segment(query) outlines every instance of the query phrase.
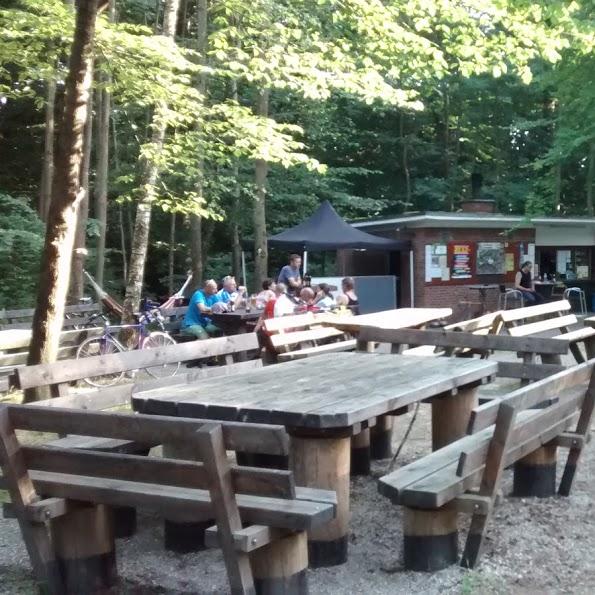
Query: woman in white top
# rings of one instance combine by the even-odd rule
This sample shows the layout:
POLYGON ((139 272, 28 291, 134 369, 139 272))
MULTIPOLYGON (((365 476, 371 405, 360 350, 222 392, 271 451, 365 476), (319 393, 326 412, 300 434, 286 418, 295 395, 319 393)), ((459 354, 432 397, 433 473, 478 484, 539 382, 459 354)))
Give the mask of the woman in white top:
POLYGON ((329 285, 325 283, 321 283, 315 300, 315 305, 321 310, 329 310, 334 307, 335 307, 336 303, 334 298, 331 292, 329 285))

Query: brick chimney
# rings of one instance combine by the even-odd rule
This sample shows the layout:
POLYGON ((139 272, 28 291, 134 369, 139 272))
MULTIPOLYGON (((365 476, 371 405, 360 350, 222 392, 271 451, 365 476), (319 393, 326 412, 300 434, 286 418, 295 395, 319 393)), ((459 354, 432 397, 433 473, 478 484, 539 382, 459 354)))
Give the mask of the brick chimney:
POLYGON ((495 201, 491 199, 482 198, 482 192, 483 176, 479 173, 472 173, 471 178, 471 198, 467 200, 462 201, 461 205, 461 209, 463 212, 476 213, 496 213, 496 208, 495 201))

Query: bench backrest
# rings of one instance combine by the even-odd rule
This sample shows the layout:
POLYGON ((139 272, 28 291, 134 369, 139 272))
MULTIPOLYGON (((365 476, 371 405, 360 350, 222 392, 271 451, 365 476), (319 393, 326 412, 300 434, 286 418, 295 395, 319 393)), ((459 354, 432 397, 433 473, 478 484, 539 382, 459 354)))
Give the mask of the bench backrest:
POLYGON ((479 317, 450 324, 445 326, 443 330, 450 331, 469 332, 475 334, 498 334, 502 321, 499 310, 495 312, 486 314, 479 317))
POLYGON ((566 300, 561 300, 556 302, 504 311, 500 312, 500 318, 507 333, 513 336, 519 336, 538 335, 545 332, 552 331, 567 332, 567 327, 577 324, 578 320, 571 310, 571 304, 566 300))
POLYGON ((64 360, 49 364, 42 364, 16 369, 11 377, 12 386, 23 389, 57 385, 104 374, 109 374, 198 359, 239 353, 258 348, 258 340, 255 333, 216 338, 202 341, 195 341, 152 349, 138 350, 114 354, 87 357, 75 360, 64 360))
MULTIPOLYGON (((31 308, 29 309, 14 309, 10 310, 6 309, 0 310, 0 324, 4 328, 25 328, 30 326, 35 310, 31 308)), ((101 312, 102 308, 100 304, 96 303, 81 304, 66 306, 64 311, 65 319, 65 324, 68 319, 75 319, 81 322, 86 320, 89 314, 97 312, 101 312)))
POLYGON ((270 335, 270 342, 277 352, 281 352, 297 348, 302 344, 307 343, 314 344, 318 341, 336 338, 345 337, 344 331, 328 326, 322 326, 322 322, 327 319, 324 315, 318 316, 311 312, 298 315, 274 318, 265 320, 264 325, 265 329, 270 335))

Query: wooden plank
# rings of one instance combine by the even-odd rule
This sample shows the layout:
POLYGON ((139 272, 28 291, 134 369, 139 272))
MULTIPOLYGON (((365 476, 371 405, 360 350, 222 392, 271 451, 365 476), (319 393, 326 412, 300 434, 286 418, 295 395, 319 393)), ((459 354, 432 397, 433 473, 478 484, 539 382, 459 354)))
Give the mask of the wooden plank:
POLYGON ((522 325, 511 327, 508 330, 509 334, 514 337, 525 337, 545 332, 550 330, 561 329, 564 327, 576 324, 578 321, 575 314, 558 317, 522 325))
MULTIPOLYGON (((492 439, 490 441, 485 461, 485 465, 479 490, 479 496, 494 499, 504 470, 504 458, 509 445, 516 416, 516 411, 513 407, 504 402, 500 405, 492 439)), ((481 555, 487 524, 489 520, 491 511, 487 513, 474 513, 472 517, 469 531, 461 563, 463 567, 474 568, 481 555)))
POLYGON ((222 429, 220 425, 214 424, 206 424, 196 432, 196 449, 204 458, 204 466, 207 473, 209 490, 212 506, 219 531, 219 539, 230 584, 232 593, 251 593, 255 591, 253 576, 248 555, 235 550, 234 533, 242 529, 242 521, 235 497, 231 475, 231 470, 227 461, 222 429))
POLYGON ((587 339, 591 338, 595 336, 595 328, 584 327, 579 329, 559 335, 553 338, 558 339, 567 340, 571 342, 583 341, 587 339))
MULTIPOLYGON (((200 426, 211 420, 187 419, 174 417, 95 412, 86 412, 68 409, 5 405, 9 410, 11 420, 15 428, 62 434, 72 434, 129 440, 150 445, 177 442, 183 439, 189 439, 200 426)), ((236 450, 264 454, 288 454, 288 437, 283 427, 278 426, 230 422, 223 422, 223 430, 226 446, 230 450, 236 450)))
MULTIPOLYGON (((288 529, 279 529, 262 525, 252 525, 232 533, 234 549, 239 552, 249 553, 285 537, 291 533, 288 529)), ((217 548, 221 547, 221 541, 218 527, 214 526, 207 529, 205 533, 205 546, 212 548, 217 548)))
POLYGON ((22 389, 68 382, 96 375, 146 368, 157 365, 204 358, 245 351, 258 348, 258 340, 255 333, 244 334, 191 342, 152 349, 138 350, 102 356, 96 356, 69 361, 63 361, 50 364, 42 364, 26 367, 15 371, 15 386, 22 389))
POLYGON ((560 354, 568 352, 568 345, 563 342, 548 338, 514 337, 499 335, 478 335, 471 333, 451 331, 404 329, 386 329, 374 327, 362 327, 358 336, 359 341, 371 341, 415 345, 432 345, 446 347, 468 348, 486 351, 493 350, 560 354))
POLYGON ((34 522, 42 523, 54 518, 67 514, 73 507, 71 502, 62 498, 47 498, 28 505, 25 510, 25 513, 28 519, 34 522))
MULTIPOLYGON (((35 446, 22 448, 26 466, 33 470, 116 479, 200 489, 207 489, 207 477, 201 462, 122 454, 104 453, 74 449, 35 446)), ((282 498, 292 498, 296 496, 291 471, 233 466, 231 470, 235 492, 282 498)))
POLYGON ((506 378, 515 378, 534 381, 543 379, 566 370, 565 366, 553 364, 527 364, 519 362, 506 362, 498 361, 498 376, 506 378))
POLYGON ((319 355, 323 353, 330 353, 353 350, 356 346, 357 341, 354 338, 349 340, 343 341, 298 350, 285 353, 278 354, 278 359, 281 361, 308 357, 314 355, 319 355))
POLYGON ((533 407, 541 403, 556 399, 569 388, 587 384, 590 380, 594 364, 587 363, 574 367, 512 392, 501 398, 484 404, 477 407, 471 412, 468 433, 472 434, 495 423, 500 401, 504 401, 513 406, 519 411, 533 407))
MULTIPOLYGON (((28 318, 26 317, 32 318, 34 314, 34 309, 30 308, 26 309, 22 309, 0 310, 0 319, 5 319, 28 318)), ((78 304, 65 306, 64 313, 68 314, 86 312, 92 312, 101 311, 101 304, 97 303, 92 303, 88 304, 78 304)))
POLYGON ((90 390, 83 393, 70 394, 63 397, 59 397, 30 403, 29 407, 56 408, 71 408, 85 410, 100 410, 122 405, 129 403, 131 398, 134 386, 131 382, 127 384, 120 385, 97 390, 90 390))
POLYGON ((271 333, 278 333, 293 329, 308 327, 316 322, 313 312, 308 312, 304 314, 276 317, 264 320, 265 330, 271 333))
POLYGON ((449 324, 444 327, 444 330, 450 331, 467 332, 474 332, 486 330, 492 331, 496 335, 499 326, 496 322, 500 322, 500 311, 486 314, 476 318, 449 324))
POLYGON ((561 301, 552 302, 540 305, 501 311, 500 316, 504 323, 509 323, 534 317, 562 312, 570 311, 571 309, 570 303, 566 300, 559 300, 561 301))
POLYGON ((3 405, 0 409, 0 464, 2 468, 3 476, 12 502, 16 508, 20 528, 33 568, 36 580, 47 588, 52 595, 59 595, 64 592, 61 578, 55 560, 55 556, 45 524, 32 522, 18 512, 39 500, 38 496, 23 459, 19 443, 10 419, 8 409, 3 405))
POLYGON ((281 333, 269 336, 273 347, 278 348, 293 345, 304 342, 309 342, 336 337, 344 336, 344 333, 340 330, 329 327, 322 327, 306 330, 281 333))

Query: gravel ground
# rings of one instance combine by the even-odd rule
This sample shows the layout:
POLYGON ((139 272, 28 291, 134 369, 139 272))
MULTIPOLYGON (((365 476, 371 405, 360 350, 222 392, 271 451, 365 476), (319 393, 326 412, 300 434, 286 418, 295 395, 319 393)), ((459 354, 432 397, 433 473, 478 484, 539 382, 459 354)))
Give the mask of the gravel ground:
MULTIPOLYGON (((311 595, 335 595, 417 593, 438 594, 508 594, 559 593, 590 594, 595 592, 595 448, 591 445, 586 448, 569 498, 531 499, 505 498, 496 509, 489 527, 484 555, 477 571, 467 571, 454 567, 432 574, 406 572, 402 570, 401 549, 401 509, 377 493, 375 479, 385 473, 388 460, 374 464, 372 476, 352 480, 352 518, 349 562, 341 567, 310 571, 309 578, 311 595)), ((139 517, 140 532, 131 539, 118 541, 117 551, 119 572, 122 581, 119 593, 149 594, 211 594, 228 592, 226 578, 220 551, 208 551, 197 554, 177 555, 162 550, 162 522, 149 514, 139 517)), ((16 521, 0 519, 0 594, 35 593, 28 559, 16 521)), ((397 464, 406 464, 430 452, 430 407, 423 404, 397 464)), ((394 438, 395 446, 399 443, 412 414, 398 417, 394 438)), ((506 382, 481 388, 486 392, 506 392, 506 382)), ((512 483, 512 471, 507 471, 504 478, 504 494, 509 493, 512 483)), ((461 548, 469 519, 460 515, 461 548)), ((559 474, 563 468, 566 451, 561 451, 559 474)))

